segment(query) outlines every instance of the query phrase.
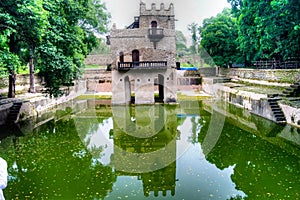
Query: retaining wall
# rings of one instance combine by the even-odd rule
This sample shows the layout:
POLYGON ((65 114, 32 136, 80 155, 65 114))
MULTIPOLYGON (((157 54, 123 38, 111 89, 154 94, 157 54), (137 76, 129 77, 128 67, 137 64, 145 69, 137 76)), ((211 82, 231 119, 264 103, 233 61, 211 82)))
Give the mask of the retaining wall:
POLYGON ((234 78, 250 79, 255 80, 259 80, 273 82, 289 83, 293 83, 299 81, 300 79, 300 69, 246 69, 236 68, 238 69, 232 68, 227 69, 223 68, 219 68, 219 74, 227 77, 234 78))
MULTIPOLYGON (((66 94, 60 97, 56 98, 50 98, 45 95, 41 94, 31 94, 31 98, 28 98, 28 102, 23 103, 19 113, 19 120, 23 120, 33 116, 41 115, 42 113, 54 108, 59 105, 65 102, 67 102, 86 92, 86 81, 84 80, 78 80, 72 88, 71 86, 67 92, 66 90, 66 94)), ((14 101, 18 101, 18 99, 4 99, 6 100, 1 100, 0 111, 0 125, 4 124, 14 101)))

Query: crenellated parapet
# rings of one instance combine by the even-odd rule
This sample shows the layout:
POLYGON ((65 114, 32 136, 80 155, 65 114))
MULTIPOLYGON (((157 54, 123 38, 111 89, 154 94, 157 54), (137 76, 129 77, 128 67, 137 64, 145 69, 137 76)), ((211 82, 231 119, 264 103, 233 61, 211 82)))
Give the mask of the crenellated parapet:
POLYGON ((145 3, 141 2, 140 5, 140 10, 139 27, 149 28, 150 27, 152 22, 156 23, 158 28, 171 29, 175 29, 175 22, 174 7, 172 3, 170 4, 168 8, 166 8, 165 4, 161 3, 159 9, 158 6, 154 3, 152 3, 150 9, 147 9, 145 3))
POLYGON ((147 9, 146 6, 147 5, 143 2, 141 2, 140 5, 140 15, 163 15, 170 16, 174 15, 174 8, 173 3, 170 4, 168 9, 165 9, 165 7, 164 3, 161 3, 159 8, 158 9, 155 3, 152 3, 151 5, 151 9, 147 9))

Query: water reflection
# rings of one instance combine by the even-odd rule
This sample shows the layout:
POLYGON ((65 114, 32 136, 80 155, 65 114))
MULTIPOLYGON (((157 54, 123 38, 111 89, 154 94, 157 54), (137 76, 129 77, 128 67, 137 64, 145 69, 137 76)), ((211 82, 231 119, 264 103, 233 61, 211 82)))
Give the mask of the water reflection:
MULTIPOLYGON (((201 131, 201 128, 206 126, 209 121, 204 119, 211 116, 208 112, 202 112, 201 118, 190 106, 185 105, 180 107, 172 106, 153 105, 151 106, 137 106, 133 107, 123 106, 112 106, 112 118, 108 118, 102 121, 98 127, 99 129, 92 135, 90 131, 82 141, 88 141, 87 147, 104 147, 103 141, 106 141, 106 145, 99 160, 101 163, 105 163, 113 167, 115 174, 118 178, 114 185, 113 190, 107 197, 108 199, 127 198, 135 198, 139 199, 143 196, 148 197, 152 195, 155 197, 161 195, 171 197, 175 195, 175 199, 189 197, 193 199, 209 199, 220 198, 225 199, 234 196, 238 196, 245 197, 244 193, 235 189, 235 184, 231 181, 230 177, 233 173, 235 166, 230 166, 226 169, 220 170, 214 165, 203 159, 205 156, 198 142, 198 136, 201 131), (216 183, 212 185, 212 180, 216 183), (142 188, 142 192, 137 188, 142 188), (180 163, 179 167, 176 163, 180 163)), ((86 120, 86 117, 80 117, 81 120, 86 120)))
POLYGON ((263 199, 269 198, 276 199, 299 199, 300 178, 299 163, 300 154, 298 145, 299 139, 298 130, 287 126, 279 126, 269 121, 253 115, 243 109, 239 109, 223 103, 212 105, 210 101, 204 102, 184 102, 178 106, 155 105, 151 106, 116 106, 112 107, 108 104, 86 101, 81 101, 74 104, 72 108, 57 111, 54 115, 46 114, 35 123, 31 122, 20 128, 24 136, 11 136, 1 141, 0 152, 9 164, 9 186, 3 191, 7 199, 24 199, 28 198, 45 199, 156 199, 263 199), (212 126, 224 122, 221 130, 212 126))

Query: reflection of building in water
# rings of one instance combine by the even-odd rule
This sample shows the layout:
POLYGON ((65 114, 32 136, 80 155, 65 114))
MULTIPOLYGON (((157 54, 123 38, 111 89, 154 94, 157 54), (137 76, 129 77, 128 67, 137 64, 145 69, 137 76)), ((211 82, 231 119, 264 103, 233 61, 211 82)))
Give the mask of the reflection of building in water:
POLYGON ((143 183, 144 195, 147 196, 153 191, 155 196, 157 196, 160 190, 164 196, 170 191, 171 195, 175 195, 176 165, 176 150, 177 128, 177 119, 175 111, 175 108, 168 106, 168 110, 165 106, 157 105, 147 106, 125 107, 121 106, 113 107, 113 116, 114 130, 112 135, 114 142, 114 152, 112 160, 112 164, 115 168, 116 173, 119 177, 123 175, 130 176, 137 176, 143 183))

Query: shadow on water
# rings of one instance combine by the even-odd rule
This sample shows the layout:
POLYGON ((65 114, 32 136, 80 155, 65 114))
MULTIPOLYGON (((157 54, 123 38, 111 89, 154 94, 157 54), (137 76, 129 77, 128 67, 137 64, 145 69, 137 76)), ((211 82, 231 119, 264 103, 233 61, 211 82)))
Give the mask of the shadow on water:
POLYGON ((15 137, 19 137, 24 136, 24 133, 21 131, 20 126, 21 125, 17 124, 13 123, 14 124, 8 124, 0 125, 0 141, 8 137, 14 136, 15 137))

